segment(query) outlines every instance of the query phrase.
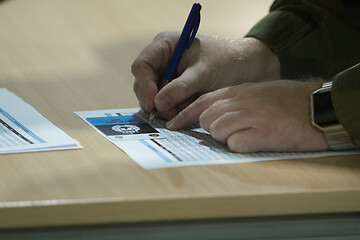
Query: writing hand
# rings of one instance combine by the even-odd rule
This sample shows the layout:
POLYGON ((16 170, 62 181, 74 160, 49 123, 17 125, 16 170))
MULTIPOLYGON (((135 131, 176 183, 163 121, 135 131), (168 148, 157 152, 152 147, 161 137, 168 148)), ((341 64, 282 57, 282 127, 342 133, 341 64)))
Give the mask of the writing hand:
POLYGON ((159 117, 170 119, 191 103, 199 96, 205 93, 221 88, 238 84, 243 82, 254 81, 261 81, 279 78, 279 65, 277 57, 263 43, 256 39, 252 38, 248 38, 237 40, 206 36, 199 36, 195 39, 190 48, 185 51, 179 65, 175 79, 159 91, 158 86, 164 75, 179 37, 179 33, 167 32, 159 33, 155 38, 137 57, 132 65, 132 72, 135 77, 134 90, 141 106, 146 111, 150 113, 155 106, 159 117))

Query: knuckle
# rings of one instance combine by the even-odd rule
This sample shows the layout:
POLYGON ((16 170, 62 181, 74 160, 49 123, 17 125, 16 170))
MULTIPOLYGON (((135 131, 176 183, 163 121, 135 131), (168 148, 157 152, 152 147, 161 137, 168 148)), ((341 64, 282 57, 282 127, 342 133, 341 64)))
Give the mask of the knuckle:
POLYGON ((208 93, 206 94, 204 94, 198 97, 197 101, 196 99, 197 104, 201 104, 202 105, 208 101, 208 95, 209 97, 208 93))
POLYGON ((220 101, 216 101, 212 103, 211 107, 216 110, 217 109, 218 109, 221 104, 221 102, 220 101))
POLYGON ((210 132, 209 129, 210 125, 209 127, 207 119, 206 117, 204 113, 204 111, 199 117, 199 119, 200 127, 209 132, 210 132))
POLYGON ((160 32, 155 36, 154 41, 166 41, 171 39, 178 35, 178 33, 169 31, 163 31, 161 32, 160 32))
POLYGON ((235 87, 228 87, 221 89, 223 92, 222 94, 228 96, 230 98, 234 96, 238 93, 238 89, 235 87))
POLYGON ((235 124, 234 118, 232 114, 232 112, 227 112, 222 115, 222 120, 225 125, 231 124, 235 124))
POLYGON ((199 97, 198 98, 196 101, 199 106, 201 106, 206 107, 206 108, 215 104, 217 102, 215 101, 214 103, 214 99, 213 96, 211 92, 203 94, 199 97))
POLYGON ((229 137, 227 141, 227 144, 230 151, 235 152, 243 152, 246 147, 245 145, 241 145, 241 143, 238 141, 233 138, 235 137, 229 137), (240 144, 241 146, 240 148, 240 144))
POLYGON ((193 89, 192 84, 185 80, 181 79, 176 79, 178 80, 173 81, 169 84, 164 87, 169 94, 170 98, 174 97, 177 99, 181 98, 181 102, 182 102, 191 97, 194 93, 193 89))
POLYGON ((134 76, 137 71, 138 67, 138 63, 137 59, 132 63, 131 67, 131 71, 134 76))
POLYGON ((244 153, 251 152, 251 142, 246 140, 246 139, 241 137, 240 133, 236 133, 232 135, 227 139, 227 144, 230 151, 235 152, 244 153))
POLYGON ((135 80, 133 86, 133 90, 136 94, 137 93, 139 89, 139 85, 136 79, 135 80))
POLYGON ((201 127, 206 130, 208 128, 205 128, 205 121, 206 117, 205 119, 203 112, 199 117, 199 122, 201 127))
POLYGON ((233 120, 230 113, 225 113, 219 118, 214 121, 210 126, 209 131, 213 137, 215 139, 223 143, 226 143, 227 139, 233 130, 232 130, 234 126, 232 125, 236 124, 233 120))
POLYGON ((197 109, 202 109, 204 105, 201 101, 195 101, 193 104, 194 108, 197 109))
MULTIPOLYGON (((216 100, 218 101, 214 101, 211 105, 210 108, 211 106, 212 111, 217 111, 221 109, 224 105, 222 104, 224 104, 224 100, 216 100)), ((225 114, 226 116, 226 113, 225 114)))
POLYGON ((217 123, 217 121, 216 121, 210 125, 209 130, 210 133, 213 138, 218 141, 224 143, 226 139, 226 137, 224 137, 224 132, 222 128, 222 125, 217 123))
POLYGON ((155 41, 158 40, 162 40, 168 37, 169 33, 170 32, 164 31, 162 32, 160 32, 156 35, 154 39, 155 41))
POLYGON ((132 63, 131 67, 131 71, 134 76, 137 76, 138 74, 141 70, 142 69, 144 68, 145 64, 139 57, 132 63))
POLYGON ((176 81, 177 88, 182 91, 185 92, 186 92, 190 91, 191 87, 189 83, 188 82, 183 80, 178 80, 180 81, 176 81))
POLYGON ((163 53, 162 54, 168 51, 169 51, 170 48, 167 40, 161 39, 163 40, 157 40, 152 43, 151 42, 151 47, 153 48, 155 52, 159 53, 163 53))
POLYGON ((170 59, 172 55, 179 38, 179 34, 175 32, 161 32, 156 35, 156 36, 151 44, 151 45, 156 51, 157 52, 162 54, 162 59, 168 59, 170 62, 170 59))

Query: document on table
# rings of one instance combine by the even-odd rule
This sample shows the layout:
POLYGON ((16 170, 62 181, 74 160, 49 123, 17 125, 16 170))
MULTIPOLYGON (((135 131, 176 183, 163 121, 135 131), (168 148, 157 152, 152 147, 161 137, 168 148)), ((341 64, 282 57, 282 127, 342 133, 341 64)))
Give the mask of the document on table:
POLYGON ((82 148, 78 141, 75 140, 54 125, 28 104, 11 92, 4 88, 0 88, 0 154, 9 153, 29 152, 34 151, 44 151, 69 149, 82 148))
POLYGON ((337 155, 360 154, 360 151, 314 152, 296 152, 288 153, 262 152, 246 154, 234 153, 229 151, 226 145, 221 144, 210 137, 209 133, 200 128, 193 126, 193 128, 179 131, 170 131, 165 128, 165 121, 156 119, 151 126, 147 126, 148 115, 138 108, 131 108, 127 109, 119 109, 88 111, 75 112, 76 114, 123 151, 141 166, 147 169, 201 165, 224 164, 274 160, 288 159, 321 157, 337 155), (152 129, 146 133, 141 127, 146 125, 146 129, 152 129))

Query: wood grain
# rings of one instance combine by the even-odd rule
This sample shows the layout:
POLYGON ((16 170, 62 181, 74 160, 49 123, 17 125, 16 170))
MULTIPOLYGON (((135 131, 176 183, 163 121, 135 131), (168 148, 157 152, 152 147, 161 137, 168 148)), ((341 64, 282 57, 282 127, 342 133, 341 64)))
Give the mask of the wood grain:
MULTIPOLYGON (((130 72, 130 65, 137 55, 161 30, 181 30, 193 1, 162 1, 158 0, 144 1, 47 0, 13 0, 0 3, 0 87, 6 87, 31 105, 52 122, 81 143, 85 148, 78 150, 0 155, 0 228, 101 223, 230 217, 349 212, 360 211, 360 156, 348 156, 211 166, 203 166, 150 170, 144 170, 126 155, 76 116, 72 111, 138 107, 138 102, 132 91, 133 77, 130 72)), ((266 14, 271 2, 262 0, 220 1, 203 1, 202 18, 199 34, 221 35, 241 38, 257 20, 266 14)))

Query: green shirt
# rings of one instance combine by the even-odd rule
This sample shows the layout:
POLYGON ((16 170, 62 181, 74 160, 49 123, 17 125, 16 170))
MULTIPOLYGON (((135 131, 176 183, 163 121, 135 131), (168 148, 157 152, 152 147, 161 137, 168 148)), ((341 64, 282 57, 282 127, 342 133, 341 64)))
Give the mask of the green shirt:
MULTIPOLYGON (((316 77, 327 79, 355 65, 360 62, 360 0, 277 0, 272 5, 269 13, 252 28, 246 36, 261 39, 270 47, 279 58, 282 78, 293 79, 316 77)), ((332 98, 337 116, 340 122, 353 138, 360 138, 360 66, 357 66, 341 77, 333 78, 332 98)))

